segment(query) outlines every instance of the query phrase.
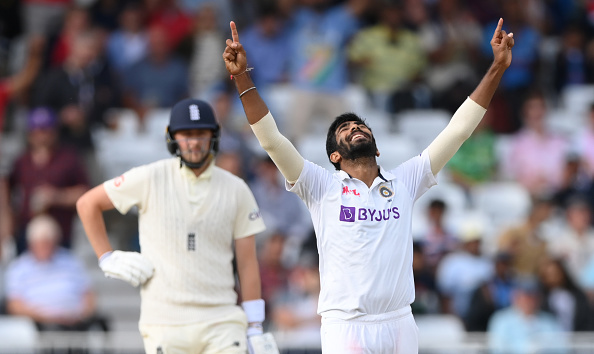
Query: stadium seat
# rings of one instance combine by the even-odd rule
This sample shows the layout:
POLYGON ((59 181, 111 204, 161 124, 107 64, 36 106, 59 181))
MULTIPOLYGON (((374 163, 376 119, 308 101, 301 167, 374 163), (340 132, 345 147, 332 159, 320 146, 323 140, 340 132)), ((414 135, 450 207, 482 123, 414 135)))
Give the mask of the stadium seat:
POLYGON ((446 344, 454 345, 454 344, 463 342, 466 332, 462 321, 457 317, 453 315, 415 315, 415 321, 419 330, 419 346, 425 347, 427 348, 432 347, 436 349, 443 349, 446 344))
POLYGON ((326 136, 321 134, 310 134, 303 137, 296 145, 297 150, 299 151, 304 158, 333 172, 335 169, 328 159, 325 146, 326 142, 326 136))
POLYGON ((594 102, 594 85, 572 85, 564 88, 561 94, 562 100, 563 105, 565 109, 569 110, 578 114, 584 114, 588 111, 590 107, 594 102))
POLYGON ((378 159, 378 163, 387 170, 394 168, 400 164, 421 153, 419 152, 414 142, 410 137, 399 134, 394 134, 374 133, 378 149, 380 151, 380 155, 378 159))
POLYGON ((546 125, 549 130, 570 140, 574 137, 577 132, 584 129, 583 128, 586 124, 586 115, 578 113, 578 112, 566 109, 560 109, 556 110, 551 110, 547 113, 546 120, 546 125))
POLYGON ((398 133, 405 135, 414 140, 419 151, 424 150, 448 124, 451 116, 447 111, 441 110, 407 110, 396 115, 396 129, 398 133))
POLYGON ((478 210, 482 211, 490 217, 493 226, 498 229, 521 221, 527 216, 531 206, 531 199, 528 191, 518 183, 509 181, 511 182, 491 182, 480 185, 472 189, 471 194, 475 205, 478 210))
POLYGON ((0 352, 7 353, 26 353, 34 349, 38 338, 38 333, 34 323, 29 317, 11 316, 0 316, 0 352))

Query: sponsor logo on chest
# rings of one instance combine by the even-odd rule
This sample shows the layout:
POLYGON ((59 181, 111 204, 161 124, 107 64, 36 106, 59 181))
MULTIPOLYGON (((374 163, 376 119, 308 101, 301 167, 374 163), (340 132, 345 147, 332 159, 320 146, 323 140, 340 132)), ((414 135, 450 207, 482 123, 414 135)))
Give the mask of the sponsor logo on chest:
POLYGON ((367 221, 379 222, 386 221, 393 219, 400 219, 400 213, 398 207, 392 207, 383 209, 363 208, 345 206, 341 205, 340 216, 339 220, 344 222, 367 221))

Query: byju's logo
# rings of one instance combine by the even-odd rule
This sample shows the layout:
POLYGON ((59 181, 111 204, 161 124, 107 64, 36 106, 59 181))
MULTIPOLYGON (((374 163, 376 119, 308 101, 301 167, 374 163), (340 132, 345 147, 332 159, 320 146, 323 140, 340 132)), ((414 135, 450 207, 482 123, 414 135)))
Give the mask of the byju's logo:
POLYGON ((340 221, 350 222, 354 222, 355 220, 355 214, 356 208, 354 207, 349 207, 341 206, 340 219, 340 221))
POLYGON ((394 207, 380 210, 365 208, 348 207, 341 205, 340 216, 340 221, 349 222, 355 222, 356 220, 363 221, 375 221, 379 222, 383 221, 387 221, 391 219, 400 219, 400 212, 398 207, 394 207))

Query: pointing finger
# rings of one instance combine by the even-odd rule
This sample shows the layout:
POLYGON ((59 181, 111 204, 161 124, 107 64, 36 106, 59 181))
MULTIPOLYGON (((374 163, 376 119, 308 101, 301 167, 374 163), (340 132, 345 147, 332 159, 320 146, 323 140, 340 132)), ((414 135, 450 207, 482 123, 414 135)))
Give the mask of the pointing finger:
POLYGON ((496 39, 501 37, 502 26, 503 24, 503 20, 501 17, 499 20, 493 36, 493 39, 496 39))
POLYGON ((236 25, 233 20, 232 22, 231 20, 230 25, 230 26, 232 34, 233 41, 234 43, 238 43, 239 41, 239 36, 237 30, 236 25))

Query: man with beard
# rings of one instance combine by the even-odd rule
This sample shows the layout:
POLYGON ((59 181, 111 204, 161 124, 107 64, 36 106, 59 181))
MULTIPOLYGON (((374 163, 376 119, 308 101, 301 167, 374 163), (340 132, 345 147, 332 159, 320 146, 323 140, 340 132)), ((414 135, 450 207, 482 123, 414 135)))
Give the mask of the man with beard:
POLYGON ((334 174, 304 159, 290 142, 278 130, 271 114, 259 95, 249 75, 245 50, 240 43, 235 24, 231 22, 232 39, 227 39, 223 56, 227 69, 234 80, 248 120, 261 145, 268 153, 286 179, 286 189, 295 193, 304 201, 311 213, 317 239, 321 285, 318 313, 322 316, 322 351, 328 353, 416 353, 418 349, 417 329, 410 308, 415 296, 412 266, 412 246, 411 223, 413 203, 436 182, 435 177, 480 122, 505 71, 511 63, 511 49, 514 44, 513 35, 502 30, 503 21, 501 18, 491 41, 494 57, 493 63, 476 89, 457 111, 446 128, 423 152, 392 170, 387 170, 377 165, 376 158, 379 154, 372 131, 361 118, 352 113, 343 114, 337 117, 328 130, 326 145, 327 155, 338 171, 334 174))
POLYGON ((77 201, 77 209, 87 235, 99 260, 99 265, 107 277, 121 279, 141 288, 141 311, 139 328, 143 337, 146 353, 245 353, 247 349, 246 330, 248 335, 261 337, 264 312, 254 234, 265 230, 255 199, 244 181, 214 165, 214 157, 218 150, 220 127, 215 118, 212 108, 206 102, 194 99, 184 99, 172 108, 166 135, 167 148, 175 157, 135 168, 90 190, 77 201), (102 212, 115 208, 124 215, 134 206, 138 208, 141 252, 113 251, 107 235, 102 212), (234 246, 241 289, 242 309, 236 305, 237 299, 232 262, 234 246))

